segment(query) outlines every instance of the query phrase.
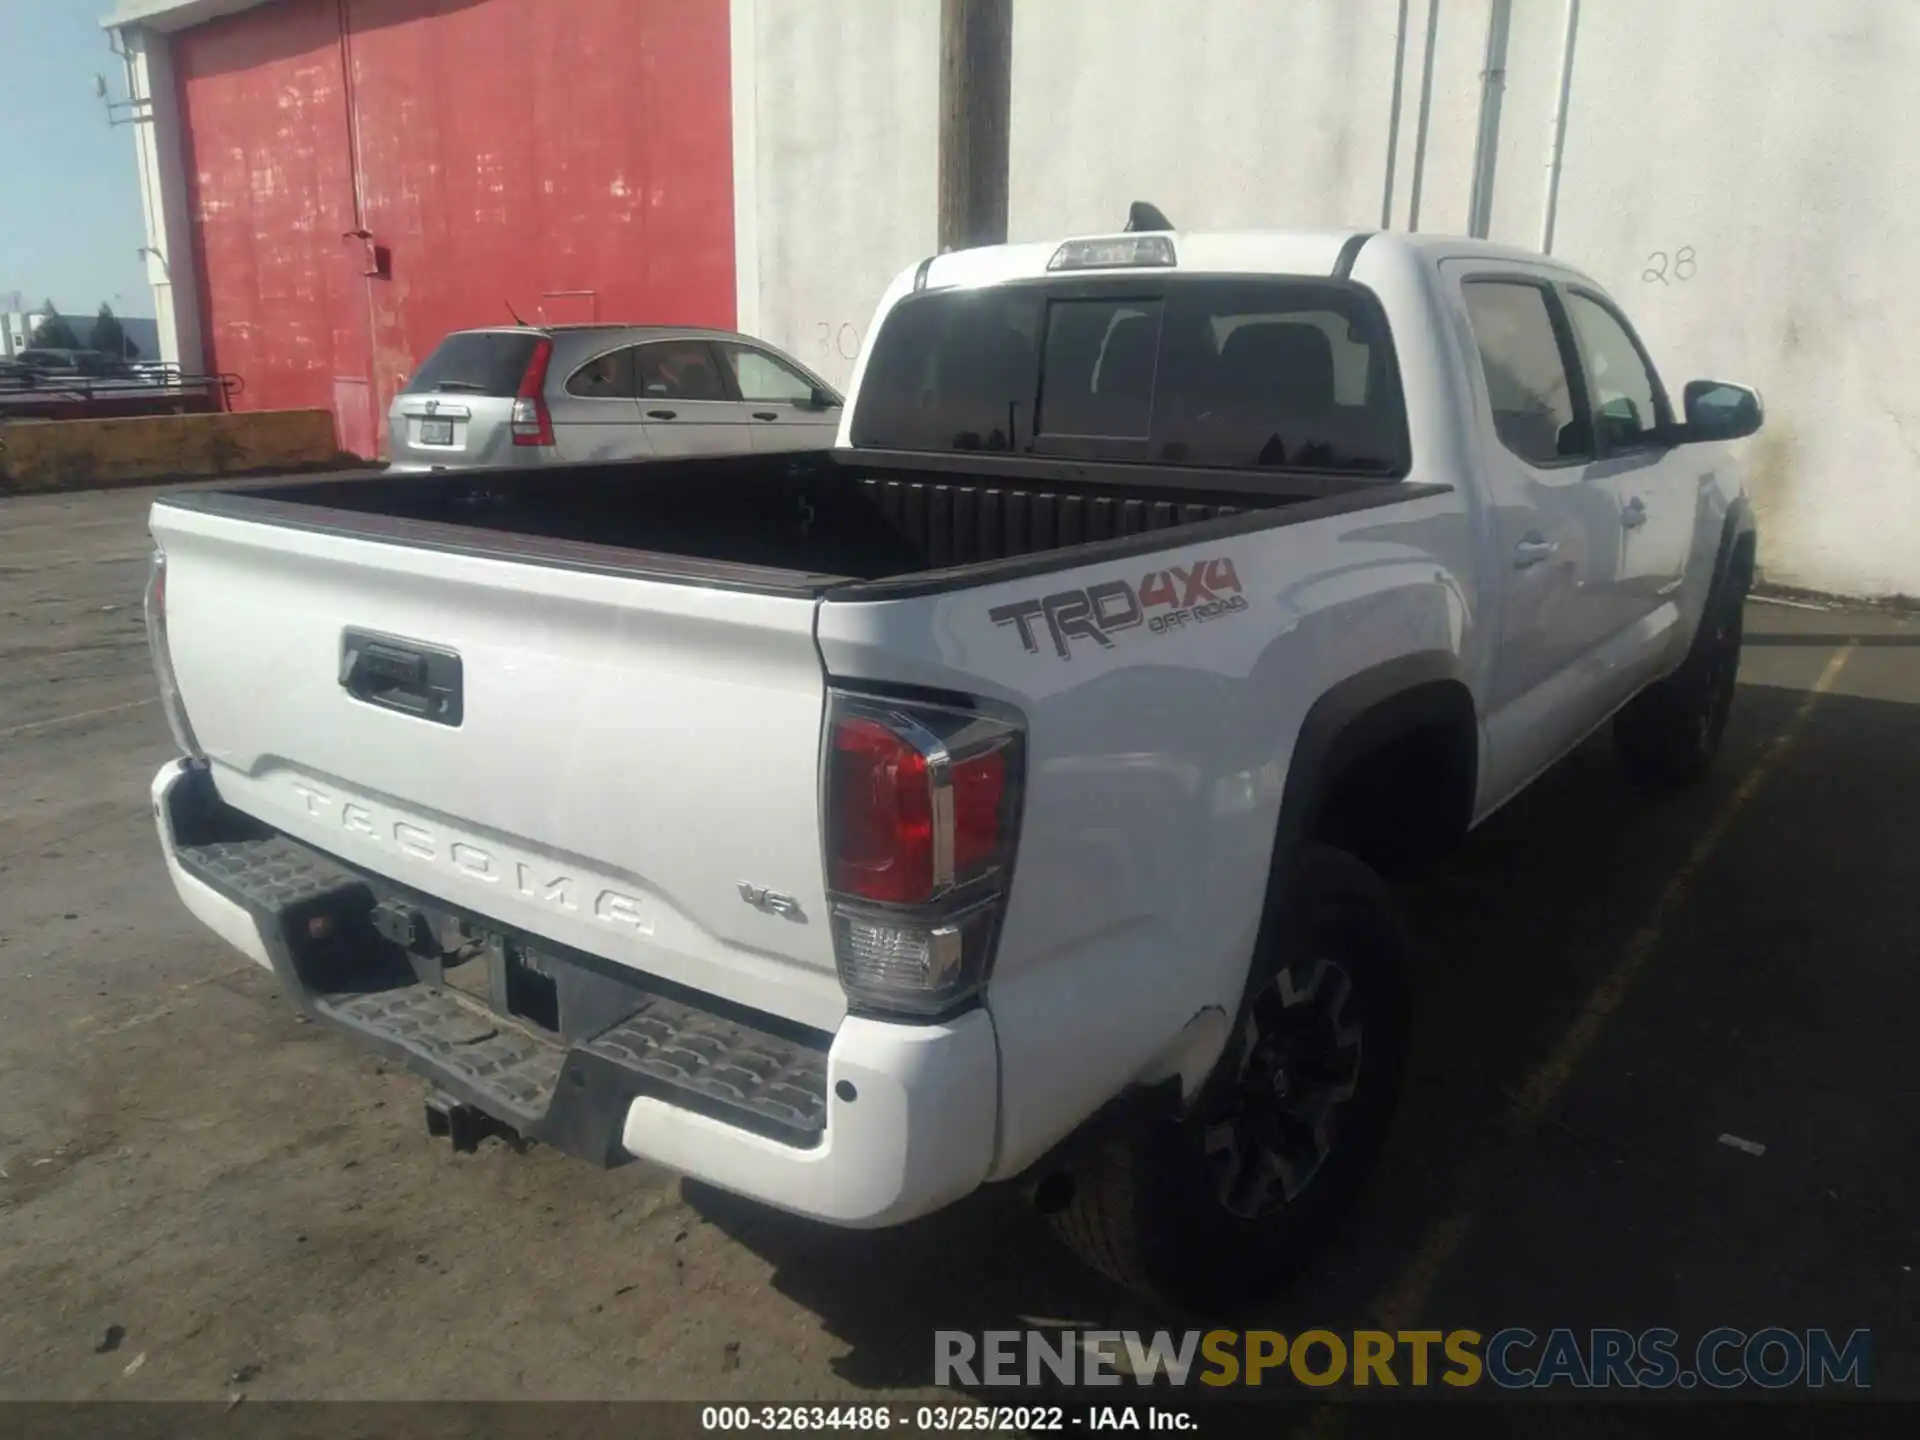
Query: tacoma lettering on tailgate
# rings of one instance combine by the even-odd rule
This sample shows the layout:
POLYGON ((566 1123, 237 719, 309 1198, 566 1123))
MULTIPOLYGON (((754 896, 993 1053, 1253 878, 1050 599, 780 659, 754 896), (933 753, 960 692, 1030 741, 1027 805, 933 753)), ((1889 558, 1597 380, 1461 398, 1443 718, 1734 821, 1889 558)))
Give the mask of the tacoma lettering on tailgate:
POLYGON ((392 846, 404 855, 479 884, 513 890, 522 897, 562 911, 577 912, 588 904, 592 917, 615 928, 649 936, 655 928, 639 897, 584 882, 545 863, 485 849, 469 840, 437 835, 417 824, 388 815, 378 814, 366 804, 341 800, 298 782, 291 785, 308 816, 335 821, 363 845, 392 846))
POLYGON ((1119 579, 995 607, 987 613, 996 626, 1014 626, 1027 653, 1039 653, 1037 622, 1044 626, 1059 659, 1072 659, 1071 641, 1087 639, 1102 649, 1113 648, 1115 634, 1143 627, 1151 634, 1164 634, 1248 610, 1232 558, 1215 557, 1151 572, 1135 586, 1119 579))

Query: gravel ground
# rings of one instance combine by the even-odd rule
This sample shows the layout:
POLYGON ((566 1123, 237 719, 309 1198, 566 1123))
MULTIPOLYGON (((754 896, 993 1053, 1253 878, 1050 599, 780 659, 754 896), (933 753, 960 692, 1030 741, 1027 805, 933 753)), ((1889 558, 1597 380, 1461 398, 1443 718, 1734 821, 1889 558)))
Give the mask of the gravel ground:
MULTIPOLYGON (((140 616, 148 491, 0 500, 0 1069, 0 1398, 576 1397, 794 1400, 930 1394, 932 1329, 1010 1327, 1029 1317, 1108 1327, 1177 1325, 1075 1268, 1013 1196, 992 1192, 894 1233, 845 1235, 757 1209, 642 1165, 602 1173, 543 1151, 458 1156, 424 1138, 420 1082, 295 1017, 270 980, 191 921, 170 893, 145 807, 146 782, 172 749, 153 697, 140 616)), ((1920 622, 1899 616, 1757 604, 1724 767, 1705 788, 1663 803, 1629 794, 1597 741, 1556 769, 1406 900, 1424 947, 1412 1086, 1385 1162, 1341 1240, 1291 1292, 1245 1322, 1290 1329, 1418 1322, 1433 1326, 1872 1326, 1877 1389, 1915 1395, 1918 1054, 1907 1037, 1919 1006, 1920 622), (1760 1156, 1718 1142, 1724 1132, 1766 1145, 1760 1156)))

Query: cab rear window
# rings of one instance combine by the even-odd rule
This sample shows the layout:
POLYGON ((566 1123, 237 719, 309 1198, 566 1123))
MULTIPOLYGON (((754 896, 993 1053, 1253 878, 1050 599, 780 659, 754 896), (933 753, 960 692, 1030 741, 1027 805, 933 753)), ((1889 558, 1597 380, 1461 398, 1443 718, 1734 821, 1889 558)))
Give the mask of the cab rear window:
POLYGON ((447 336, 403 386, 403 393, 466 393, 509 398, 516 394, 540 334, 533 331, 500 331, 496 332, 460 332, 447 336))
POLYGON ((884 322, 867 366, 852 423, 853 444, 875 449, 1030 453, 1214 467, 1302 469, 1392 475, 1408 468, 1406 424, 1396 361, 1384 317, 1371 293, 1348 283, 1302 279, 1158 276, 1092 277, 920 294, 901 301, 884 322))

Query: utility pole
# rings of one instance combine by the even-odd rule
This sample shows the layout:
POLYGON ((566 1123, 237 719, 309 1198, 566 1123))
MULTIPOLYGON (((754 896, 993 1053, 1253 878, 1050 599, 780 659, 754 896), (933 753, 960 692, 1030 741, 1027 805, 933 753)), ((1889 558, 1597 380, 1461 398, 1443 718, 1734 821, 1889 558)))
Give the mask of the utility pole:
POLYGON ((941 252, 1003 242, 1007 239, 1012 0, 942 0, 938 162, 938 248, 941 252))

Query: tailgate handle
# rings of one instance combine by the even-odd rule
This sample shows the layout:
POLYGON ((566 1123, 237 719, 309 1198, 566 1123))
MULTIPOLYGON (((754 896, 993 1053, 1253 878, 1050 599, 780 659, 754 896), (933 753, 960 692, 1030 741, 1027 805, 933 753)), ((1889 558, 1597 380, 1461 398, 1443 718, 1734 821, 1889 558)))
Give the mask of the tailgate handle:
POLYGON ((459 654, 444 648, 348 628, 343 634, 338 683, 356 700, 440 724, 459 727, 463 716, 462 669, 459 654))

